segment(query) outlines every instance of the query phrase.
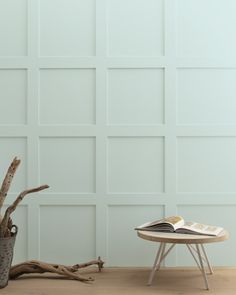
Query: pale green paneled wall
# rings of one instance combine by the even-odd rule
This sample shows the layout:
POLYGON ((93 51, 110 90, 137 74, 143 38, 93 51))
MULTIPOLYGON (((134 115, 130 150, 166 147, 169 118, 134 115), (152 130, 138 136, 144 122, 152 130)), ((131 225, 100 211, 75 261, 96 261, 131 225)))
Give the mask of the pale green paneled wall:
MULTIPOLYGON (((2 178, 11 159, 16 155, 23 160, 8 197, 8 203, 23 189, 47 182, 51 187, 47 192, 27 198, 14 215, 14 220, 19 226, 14 262, 33 258, 70 264, 91 259, 99 255, 111 266, 151 266, 155 254, 156 244, 138 239, 133 228, 138 224, 167 215, 182 214, 186 219, 221 225, 231 232, 230 241, 209 246, 211 259, 214 265, 236 265, 234 227, 236 223, 236 86, 235 70, 236 66, 235 17, 236 1, 230 0, 16 0, 6 0, 0 2, 0 34, 1 38, 0 55, 0 177, 2 178)), ((195 263, 180 246, 168 259, 167 265, 191 265, 195 263)))

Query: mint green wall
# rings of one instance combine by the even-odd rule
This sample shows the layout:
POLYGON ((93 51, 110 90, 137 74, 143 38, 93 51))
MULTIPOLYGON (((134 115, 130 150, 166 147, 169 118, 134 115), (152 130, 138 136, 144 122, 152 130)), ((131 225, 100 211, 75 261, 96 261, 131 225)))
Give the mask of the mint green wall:
MULTIPOLYGON (((1 38, 0 55, 0 175, 2 179, 10 161, 16 155, 23 160, 17 173, 8 198, 8 203, 23 189, 45 183, 51 185, 50 189, 39 196, 28 197, 18 209, 12 218, 20 226, 16 247, 15 262, 33 258, 70 264, 91 259, 99 255, 111 266, 151 266, 156 248, 155 243, 138 239, 133 228, 141 223, 167 215, 182 214, 186 219, 224 226, 231 232, 230 241, 208 246, 213 265, 236 265, 234 251, 236 244, 234 229, 236 222, 236 123, 235 19, 236 2, 232 0, 67 0, 5 0, 0 3, 0 34, 1 38)), ((194 265, 192 258, 180 246, 168 258, 166 265, 194 265)))

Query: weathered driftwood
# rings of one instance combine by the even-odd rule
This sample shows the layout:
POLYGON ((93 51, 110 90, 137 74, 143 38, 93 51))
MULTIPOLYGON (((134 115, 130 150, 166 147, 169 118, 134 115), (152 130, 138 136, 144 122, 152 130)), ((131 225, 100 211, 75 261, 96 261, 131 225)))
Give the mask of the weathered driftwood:
POLYGON ((69 278, 85 282, 93 281, 94 279, 91 277, 85 277, 79 274, 78 271, 79 269, 92 265, 97 265, 100 272, 102 268, 104 263, 99 256, 97 260, 93 260, 85 263, 73 265, 74 266, 69 266, 57 264, 51 264, 44 262, 34 260, 28 261, 12 266, 10 270, 9 277, 11 279, 15 279, 22 275, 26 274, 37 273, 44 273, 46 272, 53 273, 65 276, 69 278))
MULTIPOLYGON (((20 163, 20 160, 19 160, 15 157, 10 165, 8 169, 5 177, 2 183, 0 190, 0 212, 9 189, 13 178, 16 171, 20 163)), ((1 215, 0 214, 0 224, 2 219, 1 215)))
POLYGON ((10 187, 12 180, 17 169, 20 163, 20 160, 19 160, 15 157, 12 162, 8 169, 5 177, 2 184, 0 191, 0 209, 1 209, 5 199, 7 195, 7 193, 10 187))
POLYGON ((49 186, 47 185, 42 185, 42 186, 35 188, 26 190, 20 193, 19 195, 13 203, 13 204, 9 206, 6 210, 3 218, 2 219, 0 226, 0 237, 5 237, 9 236, 9 231, 10 229, 8 227, 10 222, 11 225, 10 216, 15 210, 17 206, 23 199, 26 195, 34 192, 38 192, 45 189, 49 188, 49 186))
MULTIPOLYGON (((98 259, 90 261, 86 263, 78 264, 72 266, 68 266, 57 264, 52 264, 44 262, 33 260, 24 262, 11 267, 9 275, 10 279, 15 279, 24 274, 37 273, 43 273, 48 272, 57 274, 65 276, 79 281, 88 282, 94 279, 90 277, 85 277, 79 274, 78 271, 80 269, 92 265, 97 265, 100 272, 102 268, 104 263, 98 256, 98 259)), ((16 209, 18 205, 23 199, 27 195, 31 193, 38 192, 50 187, 47 185, 43 185, 38 187, 30 189, 25 190, 19 194, 15 201, 6 209, 4 216, 0 215, 0 238, 10 237, 13 224, 11 219, 11 215, 16 209)), ((15 173, 21 161, 15 157, 9 167, 0 189, 0 213, 15 173)))
MULTIPOLYGON (((12 181, 15 173, 21 161, 15 157, 9 167, 6 174, 1 186, 0 191, 0 225, 2 220, 1 210, 6 197, 12 181)), ((8 228, 7 230, 6 228, 7 234, 7 236, 10 236, 11 232, 12 222, 10 218, 9 217, 8 228)))

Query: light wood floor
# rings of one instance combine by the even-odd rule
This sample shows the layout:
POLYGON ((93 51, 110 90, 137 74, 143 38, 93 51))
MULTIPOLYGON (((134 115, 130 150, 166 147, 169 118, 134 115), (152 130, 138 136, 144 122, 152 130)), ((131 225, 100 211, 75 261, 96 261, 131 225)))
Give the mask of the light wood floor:
POLYGON ((71 280, 59 279, 55 275, 47 278, 43 275, 22 277, 14 281, 9 281, 9 285, 5 288, 0 290, 0 295, 76 295, 147 295, 145 294, 166 295, 213 294, 232 295, 236 295, 236 269, 215 269, 213 275, 208 276, 210 287, 209 291, 205 290, 203 279, 198 269, 161 269, 156 275, 152 286, 147 286, 146 284, 150 269, 146 268, 104 268, 100 274, 93 268, 82 272, 91 275, 95 278, 94 282, 88 284, 71 280))

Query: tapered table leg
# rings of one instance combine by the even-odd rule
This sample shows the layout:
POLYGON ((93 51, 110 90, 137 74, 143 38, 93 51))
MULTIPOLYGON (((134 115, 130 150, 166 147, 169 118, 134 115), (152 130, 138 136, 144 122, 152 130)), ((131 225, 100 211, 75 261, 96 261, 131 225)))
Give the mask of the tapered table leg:
POLYGON ((174 248, 175 244, 172 244, 167 250, 166 248, 166 244, 168 243, 161 243, 157 252, 157 253, 153 266, 152 270, 149 277, 147 285, 151 286, 155 272, 159 270, 161 265, 161 263, 167 256, 173 248, 174 248))
POLYGON ((156 270, 156 267, 159 263, 160 259, 164 246, 165 243, 160 243, 160 245, 157 252, 155 260, 153 266, 152 270, 149 277, 147 285, 149 285, 149 287, 152 283, 154 275, 156 270))
POLYGON ((209 290, 209 287, 207 278, 204 267, 201 255, 200 249, 198 244, 196 244, 196 248, 198 253, 198 256, 200 264, 202 274, 204 279, 205 285, 207 290, 209 290))
POLYGON ((209 269, 210 274, 213 274, 213 270, 209 261, 207 254, 203 245, 202 243, 201 245, 202 251, 204 256, 209 269))

